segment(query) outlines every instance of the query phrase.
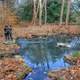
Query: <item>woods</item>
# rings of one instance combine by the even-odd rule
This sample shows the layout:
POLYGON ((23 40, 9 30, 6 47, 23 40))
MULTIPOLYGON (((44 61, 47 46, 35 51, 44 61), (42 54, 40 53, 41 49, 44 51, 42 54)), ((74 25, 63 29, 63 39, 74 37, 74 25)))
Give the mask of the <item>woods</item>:
POLYGON ((20 20, 24 22, 25 21, 30 21, 34 23, 32 24, 38 23, 39 25, 49 23, 60 23, 60 25, 65 23, 66 24, 74 24, 72 23, 76 24, 79 24, 79 12, 80 14, 79 8, 80 6, 79 5, 80 1, 78 0, 77 1, 75 0, 74 1, 68 0, 58 0, 60 1, 54 0, 48 0, 50 1, 46 0, 25 0, 22 2, 21 2, 17 0, 7 0, 5 1, 6 0, 2 1, 7 4, 5 5, 8 6, 15 14, 16 12, 16 16, 18 16, 20 20))
MULTIPOLYGON (((43 23, 47 23, 45 22, 50 23, 58 23, 62 24, 62 22, 68 24, 68 22, 71 23, 75 23, 76 25, 77 21, 76 19, 74 22, 74 20, 78 14, 76 12, 76 16, 74 12, 73 14, 73 9, 75 13, 75 10, 74 10, 72 5, 75 3, 75 6, 78 6, 79 1, 75 1, 73 2, 70 0, 66 1, 68 0, 58 0, 60 1, 52 0, 48 0, 50 1, 44 0, 42 1, 38 0, 40 1, 34 0, 32 1, 28 1, 31 3, 27 4, 29 3, 24 4, 24 7, 23 5, 19 5, 18 9, 16 9, 17 11, 17 15, 21 16, 20 17, 20 19, 24 20, 28 20, 32 21, 32 19, 35 24, 36 22, 34 21, 37 21, 37 23, 39 19, 39 25, 40 23, 41 25, 41 20, 42 22, 43 23), (41 18, 42 15, 42 21, 41 18), (74 17, 72 16, 75 15, 74 17), (28 10, 29 8, 29 12, 28 10), (33 15, 32 13, 33 11, 33 15), (24 12, 24 16, 23 14, 24 12), (25 9, 27 10, 24 10, 25 9)), ((79 8, 77 12, 79 13, 79 8)))

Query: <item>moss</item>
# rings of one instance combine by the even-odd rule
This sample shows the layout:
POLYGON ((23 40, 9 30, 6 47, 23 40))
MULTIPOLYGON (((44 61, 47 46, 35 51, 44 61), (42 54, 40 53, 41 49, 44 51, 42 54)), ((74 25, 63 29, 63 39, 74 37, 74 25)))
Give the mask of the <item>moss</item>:
POLYGON ((72 56, 73 58, 77 58, 80 57, 80 51, 77 51, 73 53, 72 56))
POLYGON ((23 80, 21 79, 25 78, 25 75, 26 77, 29 73, 29 70, 27 70, 27 71, 19 73, 18 78, 18 80, 23 80))
POLYGON ((58 80, 65 80, 63 78, 59 78, 58 80))
POLYGON ((23 72, 19 74, 18 79, 19 80, 21 80, 25 77, 26 73, 23 72))
POLYGON ((27 68, 25 70, 25 72, 23 72, 19 73, 18 78, 18 80, 21 80, 31 72, 32 72, 32 69, 27 66, 27 65, 23 63, 23 67, 27 68))
POLYGON ((32 69, 27 66, 27 65, 23 63, 23 66, 26 68, 26 72, 32 72, 32 69))

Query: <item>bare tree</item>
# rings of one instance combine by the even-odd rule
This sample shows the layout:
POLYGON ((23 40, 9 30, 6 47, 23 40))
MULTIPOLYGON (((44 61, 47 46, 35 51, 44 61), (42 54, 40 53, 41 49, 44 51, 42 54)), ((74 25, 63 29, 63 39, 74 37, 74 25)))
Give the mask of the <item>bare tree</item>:
POLYGON ((47 22, 47 0, 44 0, 45 6, 45 25, 47 22))
POLYGON ((42 8, 43 10, 42 4, 42 0, 39 0, 39 24, 41 27, 42 23, 42 8))
POLYGON ((43 10, 44 8, 45 16, 45 25, 47 22, 47 0, 33 0, 33 20, 32 21, 35 25, 38 18, 37 18, 39 15, 39 21, 38 19, 39 22, 40 27, 42 24, 42 20, 43 10))
POLYGON ((62 0, 61 12, 60 17, 60 25, 62 25, 63 21, 63 16, 64 8, 65 0, 62 0))
POLYGON ((69 22, 69 18, 71 5, 71 0, 68 0, 67 3, 68 3, 67 8, 66 20, 66 26, 67 26, 69 22))
POLYGON ((35 26, 37 16, 36 7, 36 2, 38 1, 34 0, 33 1, 33 7, 34 5, 33 10, 33 22, 35 26))

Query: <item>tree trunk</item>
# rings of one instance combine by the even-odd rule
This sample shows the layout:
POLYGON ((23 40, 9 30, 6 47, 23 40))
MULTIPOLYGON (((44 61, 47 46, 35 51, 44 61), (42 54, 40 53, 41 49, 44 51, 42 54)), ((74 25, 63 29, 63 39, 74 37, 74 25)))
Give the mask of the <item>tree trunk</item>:
POLYGON ((39 24, 41 27, 42 23, 42 0, 39 0, 39 24))
POLYGON ((63 16, 64 8, 65 0, 62 0, 62 5, 61 10, 60 21, 60 25, 62 25, 63 21, 63 16))
POLYGON ((69 22, 69 18, 71 5, 71 0, 67 0, 69 1, 66 3, 68 3, 67 8, 66 20, 66 26, 67 26, 69 22))
POLYGON ((45 0, 45 25, 47 22, 47 0, 45 0))
POLYGON ((36 0, 33 0, 33 6, 34 4, 33 13, 33 21, 32 19, 34 26, 36 23, 36 15, 37 17, 36 8, 36 0))

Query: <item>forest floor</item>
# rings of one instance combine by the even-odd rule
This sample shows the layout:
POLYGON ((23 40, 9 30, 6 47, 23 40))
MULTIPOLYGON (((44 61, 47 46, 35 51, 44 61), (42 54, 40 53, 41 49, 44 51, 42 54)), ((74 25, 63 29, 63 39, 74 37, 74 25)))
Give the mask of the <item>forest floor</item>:
MULTIPOLYGON (((35 36, 41 36, 50 35, 54 35, 62 33, 73 35, 74 34, 75 35, 79 35, 80 33, 80 27, 75 25, 70 25, 67 27, 64 26, 66 25, 61 26, 52 24, 50 25, 44 25, 40 27, 41 26, 33 26, 29 25, 29 26, 24 25, 26 26, 21 26, 13 27, 13 36, 15 39, 19 37, 20 37, 32 38, 33 34, 35 36)), ((23 64, 19 65, 21 64, 17 65, 16 63, 18 63, 13 59, 15 58, 11 59, 12 58, 8 59, 10 58, 6 58, 3 60, 1 58, 0 62, 1 60, 0 65, 0 70, 2 70, 2 72, 0 72, 0 80, 2 79, 7 80, 5 79, 10 80, 15 80, 17 79, 13 79, 17 77, 14 75, 13 77, 13 73, 14 74, 18 73, 16 71, 20 70, 20 68, 21 68, 22 71, 24 68, 22 65, 23 64), (16 69, 17 68, 17 69, 13 70, 14 68, 13 69, 14 65, 16 69), (6 64, 6 59, 7 59, 7 63, 6 64), (16 67, 18 66, 20 67, 19 68, 16 67), (5 71, 3 70, 5 67, 5 71), (3 79, 4 74, 5 76, 3 79), (10 66, 10 67, 7 66, 11 65, 10 66), (12 59, 12 63, 11 61, 12 59), (12 64, 13 62, 14 64, 12 64), (21 66, 23 67, 21 67, 19 66, 21 66), (6 66, 3 66, 4 65, 6 66)), ((4 55, 7 53, 14 53, 15 50, 19 48, 20 47, 16 44, 14 44, 8 45, 10 44, 7 45, 3 43, 5 42, 3 30, 1 30, 0 33, 0 52, 2 56, 2 52, 5 53, 4 55)), ((75 80, 79 80, 80 78, 79 79, 75 79, 75 80)), ((64 79, 67 80, 71 80, 69 79, 64 79)), ((65 71, 67 72, 66 69, 65 71)), ((73 70, 72 68, 71 70, 73 70)), ((22 74, 21 76, 23 76, 22 74)))
POLYGON ((0 44, 0 80, 21 80, 25 77, 23 76, 30 74, 28 73, 32 71, 32 69, 27 66, 24 62, 22 58, 17 50, 19 49, 19 46, 15 43, 11 44, 13 43, 5 43, 5 40, 2 41, 1 39, 0 44))
POLYGON ((70 25, 66 27, 64 26, 66 25, 61 26, 52 24, 53 25, 50 24, 48 25, 44 25, 40 27, 41 26, 29 26, 25 27, 27 26, 13 28, 13 32, 14 30, 13 34, 15 38, 18 37, 26 37, 26 38, 30 37, 30 39, 32 35, 39 36, 50 35, 54 35, 62 33, 73 35, 79 35, 80 33, 80 26, 78 25, 70 25))
POLYGON ((50 80, 80 80, 80 64, 79 66, 75 65, 77 66, 73 66, 69 68, 63 69, 57 71, 53 71, 49 72, 48 76, 50 76, 48 77, 52 79, 50 80))
POLYGON ((5 59, 0 59, 0 80, 21 80, 25 77, 23 76, 30 74, 28 73, 32 71, 32 69, 25 65, 25 64, 22 60, 14 58, 3 58, 5 59))
POLYGON ((78 56, 68 55, 63 59, 65 59, 65 63, 66 61, 69 65, 70 63, 70 67, 68 67, 64 69, 54 71, 50 71, 48 74, 48 75, 51 79, 52 80, 80 80, 80 56, 79 55, 80 53, 77 54, 77 53, 74 54, 78 56))
MULTIPOLYGON (((31 25, 27 26, 29 25, 25 25, 21 26, 23 25, 15 27, 13 25, 13 37, 16 38, 21 37, 32 38, 32 35, 37 36, 41 36, 50 35, 54 35, 62 33, 66 34, 75 35, 79 35, 80 33, 80 26, 78 25, 68 25, 67 27, 64 25, 60 26, 58 25, 51 24, 47 25, 44 25, 40 27, 41 26, 33 26, 31 25)), ((4 39, 4 34, 2 29, 0 32, 0 41, 3 41, 4 39)))

